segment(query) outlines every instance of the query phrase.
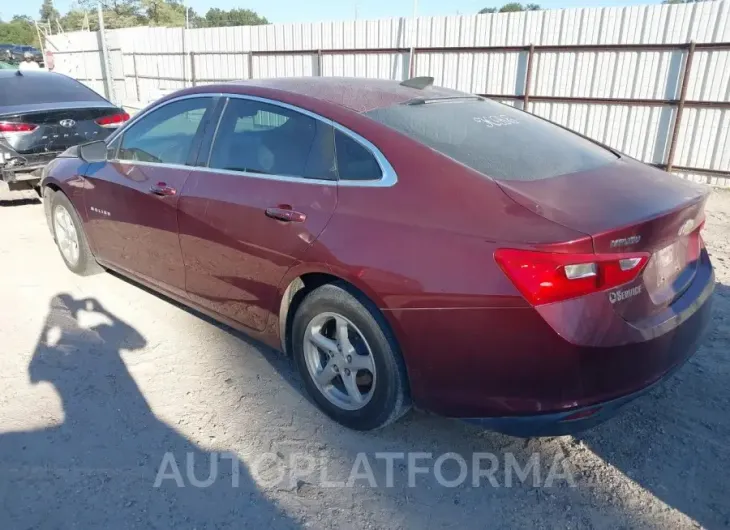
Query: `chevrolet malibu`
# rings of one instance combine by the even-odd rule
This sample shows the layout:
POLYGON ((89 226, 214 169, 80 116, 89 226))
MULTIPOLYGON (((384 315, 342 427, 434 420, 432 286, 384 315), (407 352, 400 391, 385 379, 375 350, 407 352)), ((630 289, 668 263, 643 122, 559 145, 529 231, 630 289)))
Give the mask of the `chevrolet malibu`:
POLYGON ((429 78, 395 81, 325 78, 263 80, 190 88, 170 95, 147 108, 106 139, 70 149, 46 168, 42 184, 47 220, 64 261, 73 272, 87 275, 99 266, 113 270, 292 355, 313 401, 329 416, 349 428, 365 430, 381 427, 403 415, 412 405, 509 433, 527 436, 561 434, 593 426, 682 365, 697 348, 710 319, 713 270, 701 237, 708 190, 643 164, 530 114, 477 96, 432 86, 429 78))

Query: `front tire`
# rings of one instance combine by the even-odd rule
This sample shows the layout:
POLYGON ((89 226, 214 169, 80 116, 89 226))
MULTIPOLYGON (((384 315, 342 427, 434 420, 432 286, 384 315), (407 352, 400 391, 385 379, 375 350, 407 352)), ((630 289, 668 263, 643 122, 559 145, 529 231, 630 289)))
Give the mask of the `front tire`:
POLYGON ((50 218, 54 239, 64 262, 69 269, 76 274, 84 276, 97 272, 98 267, 90 250, 81 222, 75 209, 66 196, 60 192, 54 192, 50 198, 50 218))
POLYGON ((406 369, 393 335, 383 317, 372 303, 343 284, 325 284, 312 291, 302 300, 293 319, 292 332, 293 353, 300 373, 308 392, 317 405, 330 417, 344 426, 357 430, 370 430, 383 427, 404 415, 410 407, 406 369))

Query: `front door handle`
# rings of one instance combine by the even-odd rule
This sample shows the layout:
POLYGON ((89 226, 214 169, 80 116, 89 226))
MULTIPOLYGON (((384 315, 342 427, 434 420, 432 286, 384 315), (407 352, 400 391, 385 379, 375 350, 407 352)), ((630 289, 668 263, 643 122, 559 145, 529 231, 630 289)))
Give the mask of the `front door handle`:
POLYGON ((150 187, 150 193, 160 196, 171 196, 176 195, 177 191, 175 188, 169 186, 164 182, 158 182, 157 184, 150 187))
POLYGON ((300 223, 306 221, 306 214, 301 212, 295 211, 289 208, 274 207, 272 208, 267 208, 265 211, 266 216, 275 219, 287 222, 293 222, 300 223))

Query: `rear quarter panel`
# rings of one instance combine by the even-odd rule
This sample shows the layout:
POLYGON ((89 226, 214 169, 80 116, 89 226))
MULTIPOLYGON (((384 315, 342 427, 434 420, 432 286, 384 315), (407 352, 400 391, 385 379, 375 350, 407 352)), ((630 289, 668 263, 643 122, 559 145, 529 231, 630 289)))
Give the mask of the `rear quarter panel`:
MULTIPOLYGON (((311 249, 307 260, 326 264, 331 273, 350 282, 370 297, 381 310, 393 330, 407 365, 412 395, 416 403, 433 407, 429 400, 438 386, 432 386, 438 374, 447 374, 450 359, 462 359, 470 369, 477 370, 484 357, 490 357, 493 348, 485 338, 492 336, 501 343, 515 332, 515 326, 511 325, 512 311, 540 319, 496 264, 493 253, 499 247, 550 244, 583 252, 592 245, 585 235, 549 221, 516 204, 489 179, 397 134, 389 133, 368 136, 383 152, 398 173, 398 182, 392 187, 339 186, 338 206, 330 222, 311 249)), ((448 374, 451 381, 458 380, 455 374, 448 374)))
POLYGON ((550 244, 579 247, 586 244, 585 235, 544 219, 514 202, 491 180, 422 145, 368 119, 372 130, 361 130, 386 156, 398 175, 396 184, 389 187, 339 186, 337 208, 331 221, 317 240, 318 260, 326 262, 335 273, 344 275, 355 284, 363 284, 371 291, 379 307, 386 310, 401 309, 507 306, 524 303, 512 284, 499 269, 493 257, 494 250, 500 246, 550 244))

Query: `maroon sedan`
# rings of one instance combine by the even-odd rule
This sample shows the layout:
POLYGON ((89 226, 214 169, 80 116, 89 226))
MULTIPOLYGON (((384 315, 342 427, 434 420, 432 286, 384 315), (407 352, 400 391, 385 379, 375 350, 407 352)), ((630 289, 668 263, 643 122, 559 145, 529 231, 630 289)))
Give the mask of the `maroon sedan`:
POLYGON ((330 417, 353 429, 376 429, 402 416, 412 404, 448 416, 470 420, 511 434, 538 435, 564 433, 593 425, 683 364, 697 348, 710 319, 714 274, 700 234, 708 190, 638 162, 530 114, 476 96, 432 86, 422 78, 403 82, 357 79, 307 78, 252 81, 184 89, 151 105, 106 140, 71 149, 49 166, 42 181, 48 220, 66 265, 74 272, 88 274, 99 263, 293 355, 312 400, 330 417))

